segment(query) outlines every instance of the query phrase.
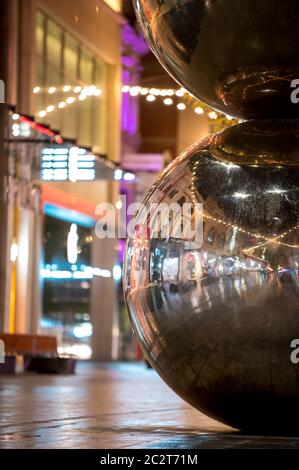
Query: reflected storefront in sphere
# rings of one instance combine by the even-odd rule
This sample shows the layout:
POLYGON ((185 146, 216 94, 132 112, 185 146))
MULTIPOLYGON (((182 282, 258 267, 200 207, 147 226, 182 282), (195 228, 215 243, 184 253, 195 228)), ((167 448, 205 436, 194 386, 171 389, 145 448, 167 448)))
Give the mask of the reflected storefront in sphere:
MULTIPOLYGON (((187 202, 203 204, 203 241, 202 245, 183 238, 152 238, 137 231, 128 241, 125 280, 125 295, 129 307, 132 324, 147 358, 170 387, 189 403, 211 416, 237 428, 263 431, 296 428, 299 393, 298 370, 291 360, 291 341, 299 336, 299 252, 298 195, 299 168, 298 151, 299 123, 295 120, 291 122, 252 121, 232 127, 221 133, 210 136, 183 152, 163 173, 145 199, 145 204, 158 203, 187 202)), ((146 219, 141 222, 147 226, 150 220, 146 219)))

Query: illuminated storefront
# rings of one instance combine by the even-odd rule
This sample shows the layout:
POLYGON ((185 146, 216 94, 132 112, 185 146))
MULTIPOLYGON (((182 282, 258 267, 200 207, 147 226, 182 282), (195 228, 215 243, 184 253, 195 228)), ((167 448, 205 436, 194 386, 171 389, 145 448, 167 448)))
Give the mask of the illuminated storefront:
POLYGON ((1 329, 8 332, 36 334, 46 332, 58 335, 60 347, 84 357, 89 357, 91 348, 95 359, 109 360, 117 358, 118 324, 117 291, 121 274, 118 259, 117 240, 100 241, 93 235, 96 219, 95 208, 101 201, 115 205, 120 181, 134 182, 135 176, 130 172, 126 172, 119 166, 121 133, 121 26, 125 20, 119 12, 119 2, 110 2, 112 7, 99 0, 97 9, 89 2, 79 2, 39 0, 30 0, 16 4, 14 26, 19 40, 10 44, 11 67, 18 63, 18 72, 10 94, 10 103, 15 106, 9 127, 11 132, 9 155, 11 172, 8 183, 7 263, 4 316, 1 329))
MULTIPOLYGON (((58 338, 61 351, 79 355, 81 357, 91 357, 90 338, 92 334, 92 326, 90 316, 90 285, 93 275, 91 265, 91 251, 90 247, 92 242, 91 227, 89 221, 84 224, 81 219, 79 224, 71 223, 56 217, 45 215, 44 226, 44 247, 43 266, 41 273, 43 284, 43 300, 41 326, 43 332, 56 332, 58 338)), ((46 206, 46 213, 55 214, 53 209, 49 211, 46 206)), ((61 212, 56 214, 61 217, 61 212)))

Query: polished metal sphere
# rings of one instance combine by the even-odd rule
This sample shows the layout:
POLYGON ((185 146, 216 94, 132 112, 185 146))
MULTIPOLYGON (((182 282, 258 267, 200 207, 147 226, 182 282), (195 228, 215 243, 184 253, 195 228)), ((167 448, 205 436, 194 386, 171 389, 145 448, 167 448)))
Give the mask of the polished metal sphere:
POLYGON ((239 429, 271 432, 297 429, 299 414, 299 364, 294 340, 299 339, 299 121, 249 121, 208 137, 181 154, 163 173, 145 199, 145 209, 141 209, 135 219, 135 231, 128 240, 124 284, 124 291, 133 327, 147 359, 170 387, 185 400, 208 415, 239 429), (153 203, 178 204, 182 209, 186 203, 191 203, 191 221, 195 220, 196 212, 203 208, 203 241, 190 239, 187 232, 170 232, 165 237, 164 226, 168 220, 173 224, 177 216, 172 213, 158 221, 157 212, 147 210, 153 203))
POLYGON ((133 0, 137 16, 149 45, 161 63, 172 77, 196 97, 216 109, 230 115, 247 119, 256 118, 299 117, 299 106, 291 101, 291 81, 299 78, 299 3, 295 0, 279 1, 267 0, 133 0))

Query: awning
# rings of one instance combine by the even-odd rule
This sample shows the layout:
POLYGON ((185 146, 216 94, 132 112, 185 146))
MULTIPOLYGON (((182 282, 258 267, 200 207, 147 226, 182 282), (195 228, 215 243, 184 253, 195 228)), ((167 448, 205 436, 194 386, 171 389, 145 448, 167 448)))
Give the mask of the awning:
POLYGON ((59 132, 49 127, 35 122, 34 117, 16 113, 13 107, 8 107, 8 124, 9 128, 8 137, 8 144, 10 156, 20 160, 22 165, 26 164, 31 166, 31 178, 35 180, 46 181, 82 181, 105 180, 134 182, 136 178, 134 172, 121 167, 119 164, 108 159, 107 155, 98 154, 91 151, 93 149, 78 146, 75 140, 67 139, 61 136, 59 132))

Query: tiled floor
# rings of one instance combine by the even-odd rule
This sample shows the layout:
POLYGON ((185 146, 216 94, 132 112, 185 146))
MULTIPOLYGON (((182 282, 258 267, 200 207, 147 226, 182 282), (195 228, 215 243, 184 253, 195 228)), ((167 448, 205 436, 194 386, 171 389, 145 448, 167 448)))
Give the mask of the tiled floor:
POLYGON ((246 436, 210 419, 192 408, 175 395, 161 380, 154 371, 146 369, 143 365, 127 364, 103 365, 81 364, 75 376, 30 375, 0 376, 0 448, 97 448, 101 449, 160 448, 182 449, 187 448, 299 448, 299 438, 246 436))

